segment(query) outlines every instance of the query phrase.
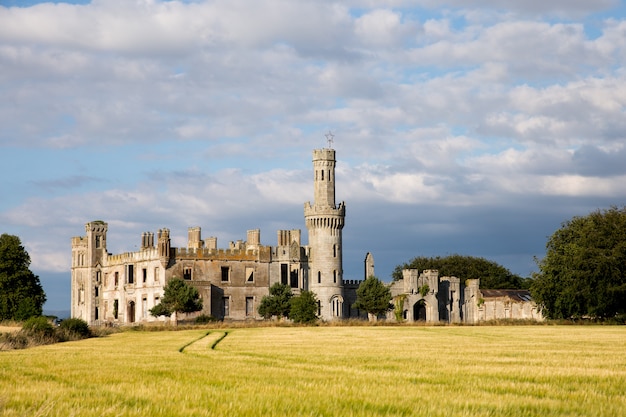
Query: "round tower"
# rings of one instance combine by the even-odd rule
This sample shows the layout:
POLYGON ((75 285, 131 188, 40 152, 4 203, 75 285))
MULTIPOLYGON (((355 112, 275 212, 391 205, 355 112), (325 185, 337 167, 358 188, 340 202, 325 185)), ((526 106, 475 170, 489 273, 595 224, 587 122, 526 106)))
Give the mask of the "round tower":
POLYGON ((345 217, 345 202, 335 205, 335 150, 328 148, 313 150, 314 186, 314 203, 306 202, 304 209, 305 221, 309 237, 309 289, 317 295, 319 304, 318 315, 325 320, 331 320, 343 317, 343 293, 342 244, 342 233, 345 217))

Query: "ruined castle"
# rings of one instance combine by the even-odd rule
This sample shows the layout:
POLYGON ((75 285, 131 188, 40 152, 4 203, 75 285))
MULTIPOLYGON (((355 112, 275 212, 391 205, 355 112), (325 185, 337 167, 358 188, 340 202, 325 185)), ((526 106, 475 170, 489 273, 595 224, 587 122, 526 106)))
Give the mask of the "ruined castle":
MULTIPOLYGON (((262 245, 260 230, 249 230, 245 241, 230 242, 227 248, 218 248, 217 237, 202 238, 200 227, 189 227, 187 247, 171 247, 169 228, 159 229, 156 236, 151 232, 142 233, 140 250, 113 255, 107 252, 107 222, 93 221, 85 225, 86 236, 72 237, 71 296, 71 317, 81 318, 91 325, 141 323, 167 320, 151 316, 149 310, 160 302, 166 282, 174 277, 183 279, 198 290, 203 300, 203 311, 193 315, 203 314, 224 320, 249 320, 262 319, 258 312, 258 306, 273 284, 280 283, 290 286, 296 295, 302 290, 312 290, 317 296, 319 317, 326 321, 365 316, 363 312, 352 309, 360 280, 344 280, 342 234, 346 213, 345 202, 335 202, 335 149, 327 148, 313 150, 314 200, 304 204, 304 217, 308 235, 308 246, 302 243, 300 230, 278 230, 276 246, 262 245)), ((469 280, 463 283, 456 277, 439 277, 436 271, 405 270, 403 279, 390 285, 395 304, 404 320, 435 322, 474 322, 496 318, 540 318, 531 300, 522 292, 500 293, 490 296, 478 289, 478 280, 469 280)), ((368 253, 365 259, 365 277, 374 275, 373 256, 368 253)), ((391 310, 387 318, 394 318, 391 310)))

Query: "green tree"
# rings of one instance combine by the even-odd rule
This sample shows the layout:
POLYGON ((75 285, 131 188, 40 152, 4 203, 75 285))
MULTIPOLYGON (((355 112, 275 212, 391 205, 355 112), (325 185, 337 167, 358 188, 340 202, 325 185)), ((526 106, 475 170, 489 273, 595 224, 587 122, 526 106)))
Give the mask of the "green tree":
POLYGON ((318 318, 317 314, 318 308, 316 295, 311 291, 302 291, 300 295, 293 297, 290 301, 291 306, 289 317, 296 323, 314 323, 318 318))
POLYGON ((0 320, 15 320, 22 321, 42 314, 42 307, 46 300, 45 294, 38 277, 29 268, 31 260, 29 255, 22 245, 20 239, 16 236, 3 233, 0 237, 0 320))
POLYGON ((390 302, 392 297, 389 288, 376 277, 375 276, 371 276, 361 282, 356 292, 357 298, 353 306, 353 308, 366 311, 370 321, 375 321, 378 315, 382 314, 391 309, 393 309, 393 306, 390 302))
POLYGON ((169 316, 174 315, 174 324, 177 325, 177 313, 189 313, 202 310, 203 304, 197 289, 189 285, 180 278, 171 278, 164 287, 164 294, 159 304, 150 309, 151 316, 169 316))
POLYGON ((466 256, 456 254, 443 257, 417 257, 413 259, 408 263, 396 266, 392 275, 394 280, 398 280, 402 278, 402 269, 418 269, 420 272, 428 269, 438 270, 440 276, 455 276, 463 280, 480 278, 480 288, 491 289, 521 289, 528 288, 530 281, 512 273, 509 270, 495 262, 479 257, 466 256))
POLYGON ((280 318, 289 316, 291 306, 290 301, 293 295, 289 286, 281 283, 274 283, 269 290, 269 295, 263 297, 259 306, 258 311, 260 315, 267 319, 271 318, 272 316, 276 316, 280 318))
POLYGON ((575 217, 565 222, 561 226, 548 240, 546 247, 546 256, 541 260, 536 260, 540 271, 535 274, 531 290, 534 299, 543 309, 544 314, 549 318, 573 318, 590 317, 600 319, 613 318, 617 315, 626 314, 626 208, 613 207, 607 210, 599 210, 582 217, 575 217))

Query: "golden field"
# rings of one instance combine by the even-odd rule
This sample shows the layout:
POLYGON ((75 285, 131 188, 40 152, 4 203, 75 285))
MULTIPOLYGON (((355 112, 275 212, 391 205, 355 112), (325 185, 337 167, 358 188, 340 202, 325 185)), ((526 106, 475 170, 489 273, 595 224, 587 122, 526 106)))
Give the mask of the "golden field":
POLYGON ((626 326, 613 326, 345 327, 271 327, 148 332, 130 331, 103 337, 15 351, 0 352, 0 416, 406 416, 626 416, 626 326))

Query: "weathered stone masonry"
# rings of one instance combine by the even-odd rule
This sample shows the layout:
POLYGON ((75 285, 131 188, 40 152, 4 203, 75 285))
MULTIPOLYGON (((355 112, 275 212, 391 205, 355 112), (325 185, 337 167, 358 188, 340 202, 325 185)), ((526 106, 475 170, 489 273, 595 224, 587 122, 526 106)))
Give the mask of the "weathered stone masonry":
MULTIPOLYGON (((156 233, 142 233, 140 250, 113 255, 107 252, 107 222, 93 221, 85 225, 85 236, 72 238, 71 293, 71 316, 84 319, 92 326, 111 323, 126 324, 167 320, 150 316, 149 310, 160 302, 166 282, 174 277, 181 278, 198 289, 203 300, 203 311, 194 315, 207 314, 219 319, 246 320, 261 319, 257 310, 262 297, 269 294, 270 286, 278 282, 289 285, 297 295, 302 290, 312 290, 317 296, 319 317, 325 320, 365 317, 364 313, 350 308, 356 300, 356 292, 361 280, 344 280, 342 232, 345 222, 346 209, 345 202, 335 203, 335 149, 324 148, 313 151, 313 168, 314 200, 304 204, 304 217, 309 239, 308 245, 301 244, 301 230, 278 230, 276 246, 262 245, 260 229, 248 230, 245 241, 230 242, 227 248, 218 248, 217 237, 202 238, 200 227, 189 227, 186 248, 171 247, 170 230, 164 227, 156 233)), ((395 303, 401 302, 403 318, 408 321, 447 322, 467 322, 503 318, 542 318, 527 293, 480 292, 477 279, 462 283, 457 277, 439 277, 437 271, 404 270, 402 280, 389 284, 395 303)), ((374 274, 373 257, 369 252, 365 259, 364 278, 374 274)), ((393 319, 394 314, 390 311, 388 318, 393 319)))

